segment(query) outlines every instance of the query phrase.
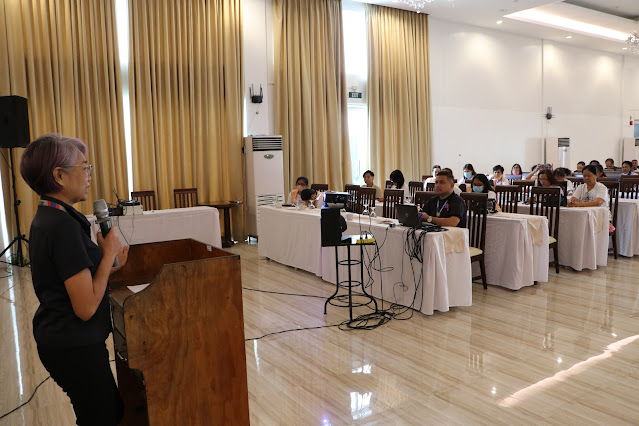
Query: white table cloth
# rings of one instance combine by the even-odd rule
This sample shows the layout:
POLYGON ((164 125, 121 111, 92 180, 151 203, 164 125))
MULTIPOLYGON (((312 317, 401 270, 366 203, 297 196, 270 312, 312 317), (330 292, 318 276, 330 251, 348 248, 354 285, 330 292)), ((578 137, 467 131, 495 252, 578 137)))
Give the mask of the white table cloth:
MULTIPOLYGON (((585 269, 595 270, 599 266, 606 266, 608 257, 609 231, 608 227, 609 219, 609 207, 561 207, 560 212, 558 242, 560 265, 571 267, 578 271, 585 269)), ((528 205, 520 204, 518 210, 521 214, 530 212, 528 205)))
POLYGON ((619 203, 617 221, 618 253, 623 256, 631 257, 635 255, 639 254, 639 200, 633 199, 619 199, 619 203))
MULTIPOLYGON (((121 243, 132 245, 184 239, 192 239, 218 248, 222 248, 219 215, 218 209, 210 207, 185 208, 147 211, 141 215, 119 216, 112 217, 112 228, 118 232, 121 243)), ((95 242, 96 235, 99 230, 94 214, 86 217, 92 225, 92 238, 95 242)))
MULTIPOLYGON (((401 279, 401 268, 404 264, 404 283, 412 285, 412 277, 409 281, 410 264, 403 252, 405 228, 398 227, 390 229, 380 220, 374 220, 369 226, 369 217, 361 216, 361 226, 359 220, 360 216, 348 213, 343 214, 347 219, 348 229, 343 234, 360 234, 360 227, 373 233, 381 245, 388 230, 388 237, 380 251, 383 268, 392 267, 393 271, 383 273, 380 281, 379 271, 373 273, 375 283, 373 288, 366 291, 377 297, 383 297, 386 302, 395 302, 415 308, 426 314, 432 314, 435 310, 447 311, 454 306, 470 306, 472 302, 472 288, 470 268, 470 257, 467 243, 463 245, 463 252, 446 254, 446 245, 442 234, 434 233, 427 235, 424 249, 424 285, 418 292, 416 302, 411 303, 415 292, 395 285, 401 279), (383 281, 383 293, 381 287, 383 281)), ((259 209, 258 232, 259 237, 258 248, 259 254, 281 263, 314 273, 329 282, 335 283, 334 248, 321 248, 320 210, 300 210, 262 205, 259 209)), ((354 258, 359 259, 359 247, 354 247, 350 250, 354 258)), ((341 281, 346 278, 347 271, 346 267, 341 267, 340 274, 341 281)), ((455 232, 462 232, 466 243, 468 238, 467 231, 460 229, 455 232)), ((358 281, 360 273, 359 267, 352 269, 358 281)), ((374 249, 367 245, 366 251, 372 255, 374 249)), ((345 248, 338 249, 346 256, 345 248)))
POLYGON ((264 206, 258 208, 258 254, 283 264, 313 273, 318 276, 322 276, 321 259, 320 209, 306 209, 298 210, 294 208, 264 206))
MULTIPOLYGON (((514 290, 533 285, 534 281, 547 282, 549 261, 548 218, 523 214, 498 213, 487 217, 487 223, 485 247, 485 258, 487 282, 514 290), (535 244, 528 221, 532 220, 536 222, 537 218, 541 219, 540 229, 541 235, 541 244, 535 244)), ((472 275, 478 275, 479 270, 475 271, 472 275)), ((474 263, 473 268, 477 268, 474 263)))
MULTIPOLYGON (((361 229, 373 234, 379 247, 379 260, 372 264, 371 273, 374 280, 371 288, 367 288, 368 293, 387 302, 397 303, 403 306, 410 306, 429 316, 435 311, 447 312, 451 306, 472 306, 472 281, 468 243, 468 230, 459 228, 452 228, 445 232, 458 233, 463 242, 461 251, 447 253, 443 232, 428 232, 423 242, 423 264, 415 260, 411 261, 404 250, 408 228, 398 226, 389 229, 388 225, 374 221, 369 222, 368 217, 362 216, 360 224, 358 215, 353 215, 351 220, 347 220, 347 229, 343 235, 360 234, 361 229), (393 267, 392 270, 380 274, 379 268, 393 267)), ((324 280, 335 283, 336 268, 334 247, 324 247, 322 251, 322 276, 324 280)), ((375 246, 364 246, 365 254, 365 266, 369 266, 375 252, 375 246)), ((354 280, 360 281, 360 266, 352 267, 351 272, 354 280)), ((351 247, 351 257, 360 260, 360 247, 351 247)), ((342 265, 340 269, 340 281, 347 279, 348 269, 342 265)), ((347 258, 347 248, 339 247, 340 261, 347 258)), ((364 284, 368 282, 368 275, 365 270, 364 284)))

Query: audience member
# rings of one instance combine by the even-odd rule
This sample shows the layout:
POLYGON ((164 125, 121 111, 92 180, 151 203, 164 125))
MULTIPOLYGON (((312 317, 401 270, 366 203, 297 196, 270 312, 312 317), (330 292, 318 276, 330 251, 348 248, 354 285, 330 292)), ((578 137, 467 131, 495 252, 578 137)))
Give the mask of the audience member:
POLYGON ((472 164, 471 163, 467 163, 466 165, 465 163, 463 170, 464 182, 467 183, 471 182, 473 177, 477 174, 472 164))
POLYGON ((520 165, 521 164, 516 163, 512 166, 511 171, 511 175, 520 176, 522 175, 522 169, 520 165))
POLYGON ((471 184, 472 192, 477 193, 484 193, 488 194, 488 200, 495 200, 495 210, 502 211, 496 200, 496 194, 493 189, 487 177, 483 174, 476 174, 473 179, 471 184))
POLYGON ((555 172, 562 173, 564 172, 559 169, 552 171, 548 169, 540 171, 538 178, 538 182, 540 186, 545 187, 560 187, 560 206, 566 206, 566 195, 564 194, 563 187, 561 187, 555 177, 555 172))
POLYGON ((314 189, 307 188, 301 191, 301 199, 303 203, 304 203, 306 207, 311 207, 320 208, 324 203, 324 198, 325 194, 314 189))
POLYGON ((632 170, 635 171, 637 170, 639 166, 638 161, 639 160, 633 159, 632 162, 632 170))
POLYGON ((618 167, 615 167, 614 163, 614 159, 610 158, 609 158, 605 160, 606 170, 611 170, 615 171, 618 170, 618 167))
POLYGON ((460 195, 462 192, 462 191, 459 186, 459 183, 455 182, 454 175, 452 169, 448 168, 443 168, 442 171, 445 171, 449 173, 453 178, 454 186, 453 191, 456 195, 460 195))
POLYGON ((404 197, 407 197, 410 192, 408 186, 405 181, 403 174, 400 170, 394 170, 390 175, 390 180, 393 182, 392 189, 399 189, 404 191, 404 197))
POLYGON ((363 187, 367 187, 371 188, 371 187, 376 189, 375 196, 376 200, 382 200, 383 198, 383 192, 381 188, 377 185, 374 184, 374 173, 370 170, 368 170, 364 172, 363 176, 365 184, 361 186, 363 187))
POLYGON ((504 169, 501 165, 497 165, 493 167, 493 175, 490 176, 489 179, 493 180, 495 185, 507 185, 510 183, 509 180, 504 177, 504 169))
POLYGON ((595 166, 597 179, 604 177, 607 177, 606 173, 605 173, 602 165, 598 164, 595 166))
MULTIPOLYGON (((558 168, 553 171, 553 174, 557 182, 558 183, 562 182, 566 182, 566 194, 564 194, 567 198, 571 197, 573 193, 574 189, 574 185, 571 181, 566 179, 566 176, 564 168, 558 168)), ((563 186, 562 189, 563 191, 563 186)))
POLYGON ((584 184, 578 186, 575 190, 571 198, 568 203, 568 207, 590 207, 608 205, 608 191, 605 185, 597 182, 597 170, 593 165, 584 166, 583 173, 584 184))
POLYGON ((577 173, 581 174, 582 171, 584 166, 585 166, 585 162, 583 161, 579 161, 577 164, 577 169, 576 167, 575 173, 577 173))
POLYGON ((426 184, 429 183, 434 183, 436 179, 437 174, 441 171, 441 167, 440 166, 436 164, 437 165, 433 165, 432 170, 432 176, 428 178, 424 181, 424 187, 426 187, 426 184))
POLYGON ((302 202, 301 196, 301 192, 308 187, 308 178, 304 176, 299 176, 296 181, 296 188, 291 191, 288 199, 288 203, 292 203, 296 204, 302 202))
POLYGON ((628 161, 623 161, 621 169, 622 172, 621 175, 636 175, 636 174, 632 169, 632 162, 628 161))
POLYGON ((467 207, 465 201, 459 196, 453 192, 454 184, 453 174, 443 169, 437 176, 434 192, 438 195, 430 199, 424 206, 420 214, 420 220, 442 226, 455 226, 463 228, 466 226, 466 221, 467 207))

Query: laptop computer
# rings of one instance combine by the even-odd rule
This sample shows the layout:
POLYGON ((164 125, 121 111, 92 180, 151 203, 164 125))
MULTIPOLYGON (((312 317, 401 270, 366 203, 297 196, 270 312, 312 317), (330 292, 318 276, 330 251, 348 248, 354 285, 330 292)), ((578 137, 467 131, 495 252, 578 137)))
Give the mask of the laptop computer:
POLYGON ((417 206, 413 205, 398 204, 396 205, 397 213, 397 218, 401 226, 414 227, 421 225, 421 221, 419 219, 418 210, 417 206))

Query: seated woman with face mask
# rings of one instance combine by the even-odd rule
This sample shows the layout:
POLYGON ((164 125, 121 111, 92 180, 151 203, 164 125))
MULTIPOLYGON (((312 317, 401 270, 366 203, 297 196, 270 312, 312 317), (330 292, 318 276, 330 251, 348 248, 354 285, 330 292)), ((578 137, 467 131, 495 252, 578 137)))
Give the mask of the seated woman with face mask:
POLYGON ((488 200, 494 200, 495 206, 495 211, 501 212, 501 209, 499 205, 496 200, 496 194, 493 190, 487 177, 483 174, 476 174, 473 178, 471 182, 472 192, 477 193, 484 193, 488 194, 488 200))

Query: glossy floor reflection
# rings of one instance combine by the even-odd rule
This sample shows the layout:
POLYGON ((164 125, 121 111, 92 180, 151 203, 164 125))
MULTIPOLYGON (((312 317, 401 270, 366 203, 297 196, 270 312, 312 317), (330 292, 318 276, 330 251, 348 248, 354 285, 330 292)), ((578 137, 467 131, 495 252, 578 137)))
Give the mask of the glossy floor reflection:
MULTIPOLYGON (((251 420, 253 425, 292 424, 433 424, 437 423, 488 424, 625 424, 638 422, 639 362, 639 259, 611 259, 607 268, 577 273, 565 268, 557 275, 550 273, 550 282, 515 292, 492 286, 485 292, 479 284, 473 286, 473 306, 427 316, 416 313, 409 320, 391 322, 373 331, 343 331, 333 327, 284 333, 246 342, 251 420)), ((35 387, 47 374, 38 360, 30 323, 37 306, 28 269, 12 268, 14 276, 0 279, 0 380, 1 384, 0 415, 28 399, 35 387)), ((335 324, 347 318, 346 310, 329 306, 328 315, 323 314, 324 299, 244 291, 245 334, 248 338, 286 329, 335 324)), ((315 276, 258 257, 256 246, 243 244, 231 249, 242 256, 243 286, 272 291, 328 296, 334 288, 315 276)), ((74 416, 69 401, 52 380, 45 382, 28 405, 0 421, 0 425, 73 424, 74 416)))

